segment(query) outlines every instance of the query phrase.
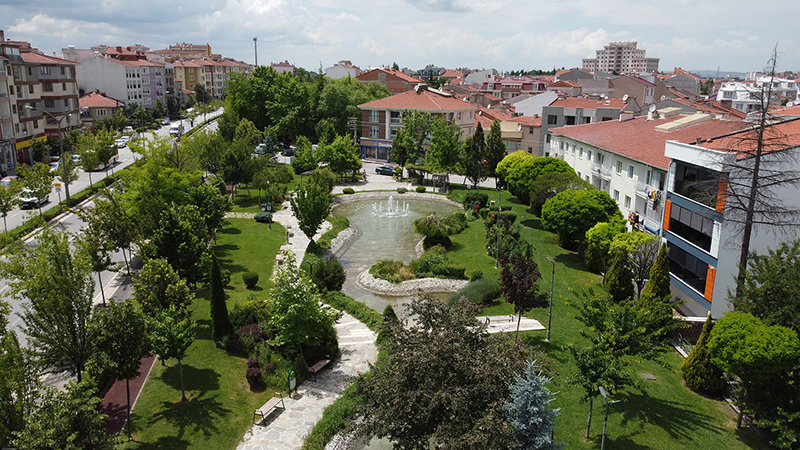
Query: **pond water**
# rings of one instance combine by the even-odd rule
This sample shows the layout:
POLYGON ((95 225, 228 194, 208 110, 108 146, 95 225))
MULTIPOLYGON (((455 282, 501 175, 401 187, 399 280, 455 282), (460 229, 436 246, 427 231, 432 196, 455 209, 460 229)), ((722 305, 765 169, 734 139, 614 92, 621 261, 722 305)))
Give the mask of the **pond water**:
POLYGON ((339 259, 347 274, 347 278, 342 288, 343 292, 381 313, 390 303, 399 315, 404 311, 402 305, 410 301, 410 297, 401 297, 379 296, 363 290, 356 286, 355 281, 359 274, 368 269, 380 260, 387 259, 399 260, 408 263, 414 258, 414 247, 422 237, 414 231, 413 220, 434 212, 438 215, 445 216, 460 210, 459 207, 443 203, 412 199, 408 200, 395 194, 391 199, 375 199, 355 201, 342 204, 334 209, 333 214, 349 218, 350 226, 358 231, 358 236, 351 245, 339 259))

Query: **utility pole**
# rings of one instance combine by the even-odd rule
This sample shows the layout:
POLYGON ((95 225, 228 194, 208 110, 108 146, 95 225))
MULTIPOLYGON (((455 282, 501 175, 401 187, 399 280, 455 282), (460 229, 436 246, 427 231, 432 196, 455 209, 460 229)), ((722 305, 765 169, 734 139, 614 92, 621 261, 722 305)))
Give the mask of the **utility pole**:
POLYGON ((255 67, 259 66, 258 65, 257 56, 257 37, 253 37, 254 46, 255 60, 255 67))

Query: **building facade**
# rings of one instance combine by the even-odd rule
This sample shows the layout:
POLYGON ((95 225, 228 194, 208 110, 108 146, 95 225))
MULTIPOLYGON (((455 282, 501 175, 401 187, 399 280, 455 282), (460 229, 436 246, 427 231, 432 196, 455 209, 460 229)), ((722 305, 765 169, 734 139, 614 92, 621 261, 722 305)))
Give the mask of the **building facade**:
POLYGON ((601 49, 596 51, 596 57, 592 58, 582 59, 582 65, 583 69, 590 72, 604 72, 620 74, 625 74, 634 73, 642 71, 651 72, 658 72, 659 59, 646 57, 644 49, 637 49, 638 42, 633 42, 612 42, 601 49))
POLYGON ((400 71, 381 68, 376 68, 360 74, 356 78, 360 81, 366 84, 377 83, 384 84, 392 95, 412 91, 418 85, 424 81, 406 74, 400 71))

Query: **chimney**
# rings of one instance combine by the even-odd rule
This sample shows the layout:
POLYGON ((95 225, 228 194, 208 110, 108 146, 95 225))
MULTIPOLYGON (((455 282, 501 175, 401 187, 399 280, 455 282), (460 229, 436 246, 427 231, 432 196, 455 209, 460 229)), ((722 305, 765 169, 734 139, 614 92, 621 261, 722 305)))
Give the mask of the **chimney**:
POLYGON ((620 111, 619 123, 624 122, 630 120, 634 118, 634 116, 633 112, 623 111, 621 113, 620 111))
POLYGON ((122 51, 122 47, 120 46, 116 46, 116 51, 119 53, 123 52, 122 51))

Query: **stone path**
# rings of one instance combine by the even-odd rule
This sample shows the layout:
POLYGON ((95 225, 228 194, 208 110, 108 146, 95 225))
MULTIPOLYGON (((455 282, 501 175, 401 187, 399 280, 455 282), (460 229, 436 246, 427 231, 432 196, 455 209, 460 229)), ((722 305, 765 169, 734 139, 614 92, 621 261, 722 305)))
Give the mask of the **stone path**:
POLYGON ((276 409, 259 424, 252 427, 237 448, 241 450, 261 450, 274 449, 289 450, 300 449, 307 435, 322 415, 323 410, 332 403, 357 375, 365 373, 369 369, 368 362, 374 362, 377 356, 376 335, 362 323, 345 312, 336 325, 342 356, 318 374, 316 383, 311 378, 300 385, 296 394, 284 399, 286 410, 276 409))

